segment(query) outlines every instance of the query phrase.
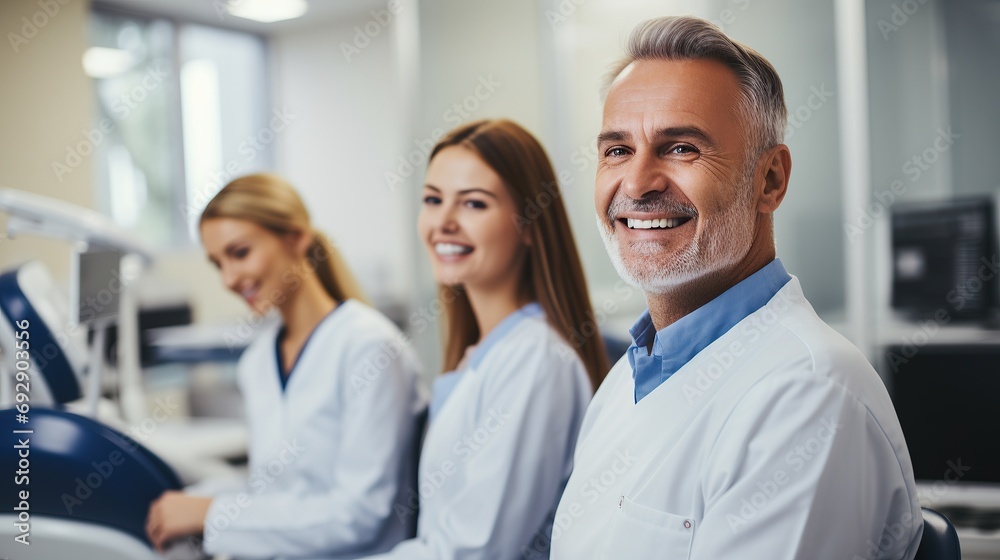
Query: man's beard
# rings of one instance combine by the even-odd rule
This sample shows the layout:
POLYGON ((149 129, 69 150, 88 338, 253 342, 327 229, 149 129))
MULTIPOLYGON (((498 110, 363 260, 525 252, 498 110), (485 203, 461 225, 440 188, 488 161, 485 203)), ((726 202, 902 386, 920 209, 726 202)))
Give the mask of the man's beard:
POLYGON ((699 212, 692 206, 669 200, 663 195, 638 200, 632 199, 619 190, 609 207, 607 217, 597 216, 598 229, 617 272, 625 282, 650 294, 665 294, 696 280, 710 276, 735 266, 746 256, 753 242, 756 214, 752 206, 754 166, 749 164, 740 179, 737 188, 737 197, 725 211, 711 218, 711 223, 699 224, 699 212), (663 215, 690 216, 696 228, 695 237, 684 246, 664 255, 664 245, 656 241, 631 241, 629 252, 631 259, 626 263, 613 227, 628 227, 613 220, 623 212, 650 212, 663 215))

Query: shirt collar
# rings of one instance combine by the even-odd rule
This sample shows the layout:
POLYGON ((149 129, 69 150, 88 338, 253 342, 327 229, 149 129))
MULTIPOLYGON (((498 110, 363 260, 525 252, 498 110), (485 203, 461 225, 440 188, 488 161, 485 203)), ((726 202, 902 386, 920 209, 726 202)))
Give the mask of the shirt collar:
POLYGON ((479 364, 483 361, 490 348, 503 338, 524 319, 530 317, 539 317, 544 315, 544 311, 540 304, 536 302, 532 302, 523 306, 506 317, 485 336, 479 343, 473 351, 468 363, 468 368, 477 368, 479 364))
POLYGON ((656 332, 648 308, 630 330, 633 342, 627 353, 635 384, 634 397, 636 403, 665 381, 700 352, 746 317, 766 304, 791 278, 779 260, 775 259, 767 265, 706 304, 658 332, 656 332), (648 354, 646 349, 652 344, 652 353, 648 354))
POLYGON ((430 419, 434 419, 467 370, 477 368, 486 356, 490 348, 503 338, 524 319, 530 317, 540 317, 544 315, 544 310, 536 301, 523 306, 506 317, 484 337, 474 349, 466 365, 457 370, 444 373, 435 380, 432 386, 432 397, 429 411, 430 419))

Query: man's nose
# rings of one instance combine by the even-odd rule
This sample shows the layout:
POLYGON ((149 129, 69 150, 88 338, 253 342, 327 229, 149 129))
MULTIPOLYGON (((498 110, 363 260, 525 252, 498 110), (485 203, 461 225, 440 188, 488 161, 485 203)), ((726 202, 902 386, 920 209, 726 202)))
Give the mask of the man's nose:
POLYGON ((632 199, 641 199, 653 193, 666 191, 669 186, 669 180, 661 161, 649 150, 641 150, 634 155, 628 163, 620 188, 632 199))

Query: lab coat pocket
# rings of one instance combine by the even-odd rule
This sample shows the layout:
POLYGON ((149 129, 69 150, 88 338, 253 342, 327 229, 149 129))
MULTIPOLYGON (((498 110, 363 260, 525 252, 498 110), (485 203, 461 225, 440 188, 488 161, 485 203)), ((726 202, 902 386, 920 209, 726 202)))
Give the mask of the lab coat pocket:
POLYGON ((612 518, 608 541, 604 548, 604 556, 605 560, 642 559, 684 560, 689 557, 695 525, 694 519, 666 512, 655 510, 638 504, 623 496, 619 500, 619 508, 616 515, 612 518))

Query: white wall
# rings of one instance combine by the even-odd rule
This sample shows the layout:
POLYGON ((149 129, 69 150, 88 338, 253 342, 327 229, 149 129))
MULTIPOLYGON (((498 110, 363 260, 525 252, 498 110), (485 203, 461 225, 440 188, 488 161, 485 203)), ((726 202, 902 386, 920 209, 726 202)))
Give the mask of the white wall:
POLYGON ((314 225, 331 235, 370 296, 379 301, 412 300, 413 256, 409 240, 415 235, 409 226, 416 201, 403 188, 389 189, 384 173, 395 169, 407 143, 401 123, 407 121, 395 64, 392 36, 395 20, 379 32, 360 52, 345 58, 341 43, 354 43, 357 25, 362 28, 373 20, 369 12, 361 12, 353 19, 271 38, 273 54, 273 100, 275 107, 283 107, 296 116, 276 141, 278 170, 299 189, 311 211, 314 225))
POLYGON ((950 153, 946 153, 927 170, 915 175, 905 163, 932 145, 939 128, 951 126, 948 110, 948 66, 942 12, 945 7, 936 0, 929 0, 912 15, 894 19, 891 4, 883 2, 868 2, 868 22, 869 82, 870 88, 873 188, 877 191, 887 189, 893 180, 903 180, 908 187, 904 199, 918 200, 922 198, 946 195, 950 190, 950 153))
POLYGON ((961 145, 957 146, 952 155, 952 191, 960 195, 1000 194, 1000 158, 996 157, 997 148, 1000 144, 1000 74, 997 60, 1000 55, 1000 3, 983 0, 952 0, 949 4, 950 9, 944 11, 946 43, 948 52, 949 76, 949 98, 951 125, 963 134, 961 145))

